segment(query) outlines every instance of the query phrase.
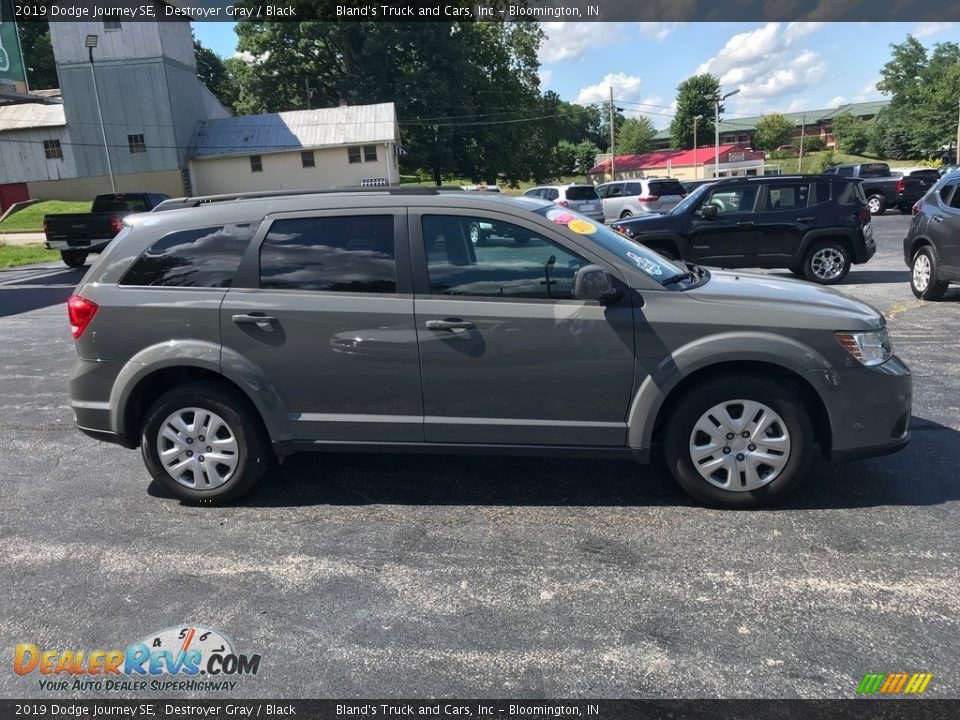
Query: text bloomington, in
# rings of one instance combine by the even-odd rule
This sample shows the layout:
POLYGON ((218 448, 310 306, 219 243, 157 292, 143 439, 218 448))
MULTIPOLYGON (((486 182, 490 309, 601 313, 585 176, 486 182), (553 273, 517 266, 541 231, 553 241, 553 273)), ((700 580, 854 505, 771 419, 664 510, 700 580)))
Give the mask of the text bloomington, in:
MULTIPOLYGON (((336 16, 347 18, 354 17, 392 19, 404 19, 430 17, 441 17, 486 20, 500 20, 556 18, 578 18, 585 15, 580 8, 565 6, 543 7, 538 6, 534 7, 510 5, 503 9, 482 6, 466 7, 441 3, 436 5, 404 5, 399 3, 391 5, 336 5, 336 16)), ((587 5, 585 16, 600 17, 599 5, 587 5)))

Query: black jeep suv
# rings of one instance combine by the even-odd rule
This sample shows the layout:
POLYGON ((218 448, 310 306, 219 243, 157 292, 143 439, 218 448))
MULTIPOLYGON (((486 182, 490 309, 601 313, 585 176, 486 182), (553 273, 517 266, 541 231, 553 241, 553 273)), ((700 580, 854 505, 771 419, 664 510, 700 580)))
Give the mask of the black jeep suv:
POLYGON ((876 252, 869 211, 858 179, 818 176, 748 177, 721 179, 698 188, 666 214, 639 216, 612 224, 617 231, 671 259, 681 259, 704 265, 734 267, 788 268, 796 275, 821 284, 836 284, 844 279, 853 263, 866 263, 876 252))

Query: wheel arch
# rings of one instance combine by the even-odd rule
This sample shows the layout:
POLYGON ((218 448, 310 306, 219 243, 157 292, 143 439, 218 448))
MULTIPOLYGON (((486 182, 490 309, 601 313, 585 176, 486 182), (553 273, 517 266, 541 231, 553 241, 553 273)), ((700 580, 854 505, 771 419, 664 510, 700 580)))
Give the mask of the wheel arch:
POLYGON ((910 251, 909 255, 910 263, 912 263, 920 249, 924 247, 930 247, 935 255, 937 261, 939 262, 940 258, 937 246, 930 238, 924 235, 920 235, 914 239, 910 246, 910 251))

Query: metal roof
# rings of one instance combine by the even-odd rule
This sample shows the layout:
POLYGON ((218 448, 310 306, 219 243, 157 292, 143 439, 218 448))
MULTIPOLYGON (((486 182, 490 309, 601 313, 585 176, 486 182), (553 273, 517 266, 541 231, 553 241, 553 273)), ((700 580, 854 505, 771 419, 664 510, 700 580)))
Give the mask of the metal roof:
POLYGON ((25 103, 23 104, 0 105, 0 132, 14 130, 48 127, 58 128, 66 125, 64 106, 60 104, 25 103))
MULTIPOLYGON (((846 111, 856 117, 872 117, 889 104, 888 100, 866 102, 844 104, 837 108, 817 109, 794 112, 779 113, 799 127, 804 123, 809 125, 832 119, 846 111)), ((752 131, 765 115, 758 115, 749 117, 721 119, 719 123, 719 132, 724 133, 743 132, 752 131)), ((661 140, 668 140, 672 137, 669 127, 655 134, 654 139, 661 140)))
POLYGON ((341 146, 399 140, 394 102, 369 105, 347 106, 313 110, 291 111, 258 115, 211 119, 201 122, 196 129, 193 140, 192 158, 206 158, 237 155, 264 154, 271 152, 341 146))

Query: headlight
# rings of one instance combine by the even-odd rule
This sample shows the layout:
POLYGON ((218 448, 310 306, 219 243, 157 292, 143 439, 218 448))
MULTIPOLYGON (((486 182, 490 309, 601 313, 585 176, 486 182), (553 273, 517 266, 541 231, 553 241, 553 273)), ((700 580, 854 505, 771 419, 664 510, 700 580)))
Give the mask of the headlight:
POLYGON ((847 352, 865 366, 874 366, 885 362, 892 357, 892 349, 887 329, 885 327, 879 330, 866 332, 838 332, 834 335, 847 352))

